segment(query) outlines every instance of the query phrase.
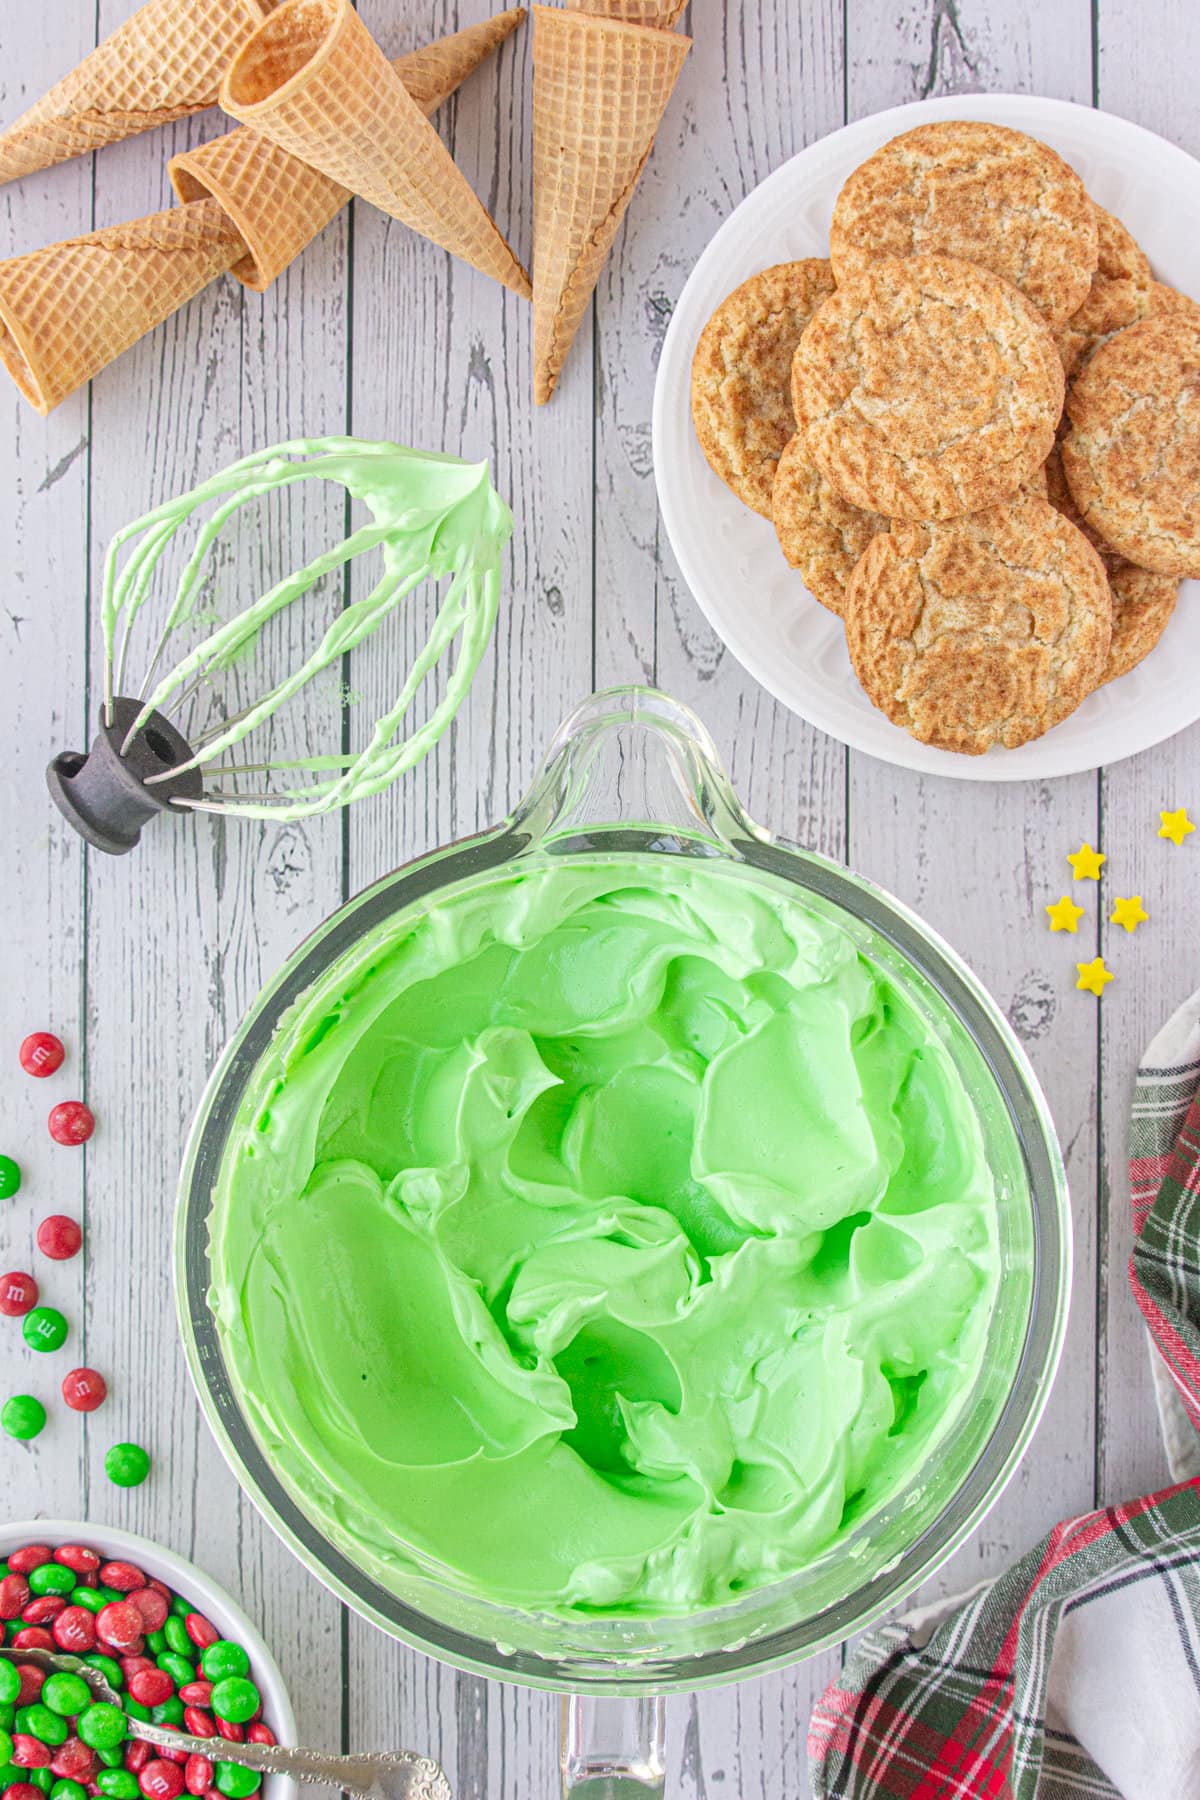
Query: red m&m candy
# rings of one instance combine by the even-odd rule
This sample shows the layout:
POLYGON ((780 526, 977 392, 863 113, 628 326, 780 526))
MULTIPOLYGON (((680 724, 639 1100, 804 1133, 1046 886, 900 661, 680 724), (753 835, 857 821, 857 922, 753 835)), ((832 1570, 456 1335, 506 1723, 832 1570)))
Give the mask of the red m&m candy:
POLYGON ((97 1633, 103 1644, 121 1654, 140 1654, 143 1646, 144 1629, 140 1611, 128 1601, 111 1602, 102 1609, 96 1620, 97 1633))
POLYGON ((67 1260, 75 1256, 81 1247, 83 1234, 78 1222, 65 1215, 51 1215, 41 1222, 37 1230, 36 1239, 39 1250, 51 1260, 67 1260))
POLYGON ((64 1047, 60 1039, 52 1033, 40 1031, 31 1034, 24 1039, 20 1047, 19 1057, 22 1068, 30 1075, 39 1078, 51 1075, 63 1064, 65 1054, 64 1047))
POLYGON ((148 1763, 138 1776, 139 1787, 148 1800, 176 1800, 185 1790, 185 1776, 183 1771, 175 1762, 162 1759, 156 1759, 148 1763))
POLYGON ((22 1271, 12 1271, 0 1276, 0 1314, 11 1317, 23 1316, 36 1305, 39 1294, 37 1283, 31 1275, 22 1271))
POLYGON ((94 1615, 84 1606, 76 1604, 67 1607, 53 1622, 52 1633, 56 1647, 60 1650, 71 1654, 82 1655, 94 1651, 96 1644, 96 1633, 94 1615))
POLYGON ((127 1594, 146 1587, 146 1578, 142 1570, 127 1561, 113 1560, 103 1564, 99 1571, 99 1577, 102 1584, 127 1594))
POLYGON ((213 1764, 209 1759, 198 1754, 190 1756, 185 1767, 185 1779, 188 1792, 194 1796, 202 1796, 210 1787, 214 1778, 213 1764))
POLYGON ((53 1554, 54 1560, 70 1569, 78 1575, 96 1571, 100 1568, 101 1560, 97 1552, 86 1546, 72 1544, 60 1546, 53 1554))
POLYGON ((57 1143, 70 1146, 79 1145, 87 1141, 93 1133, 95 1126, 94 1115, 82 1101, 64 1101, 55 1106, 48 1115, 48 1128, 51 1136, 57 1143))
POLYGON ((87 1413, 93 1412, 102 1405, 107 1396, 107 1387, 103 1376, 93 1369, 82 1367, 71 1371, 64 1379, 62 1385, 62 1396, 67 1405, 74 1410, 87 1413))
POLYGON ((31 1591, 28 1582, 22 1574, 15 1572, 6 1575, 0 1581, 0 1620, 8 1621, 17 1620, 31 1598, 31 1591))
POLYGON ((27 1545, 10 1554, 7 1560, 9 1570, 14 1573, 27 1576, 36 1569, 45 1565, 52 1560, 52 1552, 49 1546, 42 1544, 27 1545))

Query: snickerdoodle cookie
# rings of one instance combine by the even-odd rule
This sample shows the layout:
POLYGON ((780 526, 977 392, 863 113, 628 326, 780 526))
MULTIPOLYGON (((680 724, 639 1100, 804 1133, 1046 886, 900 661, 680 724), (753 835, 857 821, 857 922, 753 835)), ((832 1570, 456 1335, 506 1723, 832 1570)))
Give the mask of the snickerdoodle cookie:
POLYGON ((1100 682, 1112 681, 1140 663, 1157 644, 1175 608, 1179 586, 1177 578, 1142 569, 1116 552, 1081 516, 1072 497, 1062 469, 1060 449, 1056 446, 1045 466, 1046 494, 1051 504, 1086 536, 1101 558, 1108 577, 1113 606, 1113 633, 1109 659, 1100 682))
POLYGON ((846 584, 858 559, 875 533, 887 530, 890 520, 844 501, 809 459, 802 437, 797 432, 779 459, 772 495, 773 520, 780 546, 789 565, 797 570, 811 594, 829 610, 841 615, 846 584))
POLYGON ((952 751, 978 755, 997 745, 1013 748, 1039 736, 1068 716, 1099 683, 1110 654, 1113 606, 1102 562, 1084 537, 1046 501, 1024 496, 950 522, 898 523, 872 540, 847 584, 845 619, 847 642, 855 672, 871 701, 918 740, 952 751))
POLYGON ((1133 669, 1156 647, 1175 609, 1179 588, 1178 579, 1141 568, 1123 559, 1118 559, 1109 567, 1108 575, 1113 607, 1112 638, 1109 658, 1101 678, 1102 684, 1114 680, 1133 669))
POLYGON ((1116 551, 1139 566, 1169 576, 1200 576, 1200 317, 1187 310, 1150 318, 1119 332, 1092 355, 1067 396, 1070 428, 1062 443, 1063 469, 1073 498, 1083 519, 1116 551))
POLYGON ((1097 273, 1082 307, 1054 334, 1068 383, 1077 375, 1092 354, 1118 332, 1146 318, 1185 311, 1200 319, 1200 306, 1188 296, 1152 279, 1143 283, 1131 278, 1112 278, 1097 273))
POLYGON ((1098 214, 1079 177, 1052 149, 1020 132, 982 121, 944 121, 920 126, 891 140, 850 174, 836 201, 830 235, 830 255, 839 284, 871 263, 886 258, 934 254, 953 257, 991 271, 1017 286, 1052 326, 1065 322, 1084 300, 1098 259, 1098 214))
POLYGON ((773 266, 741 284, 719 306, 702 331, 693 360, 691 384, 692 415, 700 445, 712 469, 743 502, 765 517, 771 517, 771 490, 778 458, 795 431, 790 395, 791 360, 806 324, 835 287, 830 264, 825 259, 809 259, 773 266))
POLYGON ((803 333, 791 367, 795 416, 810 458, 843 499, 866 510, 908 520, 947 518, 978 510, 1016 492, 1049 455, 1062 406, 1064 377, 1052 335, 1028 301, 1010 284, 982 269, 949 257, 927 256, 881 261, 846 279, 817 311, 803 333))

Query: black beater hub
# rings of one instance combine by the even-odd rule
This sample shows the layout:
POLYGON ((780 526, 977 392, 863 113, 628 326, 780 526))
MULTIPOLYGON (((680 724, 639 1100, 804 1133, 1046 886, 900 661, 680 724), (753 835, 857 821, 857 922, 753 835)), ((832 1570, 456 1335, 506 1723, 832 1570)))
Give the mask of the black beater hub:
POLYGON ((169 810, 176 799, 198 800, 203 794, 203 775, 198 767, 187 768, 169 779, 145 786, 147 777, 159 775, 191 759, 193 751, 176 727, 161 712, 152 712, 122 755, 122 746, 143 704, 131 698, 114 698, 111 723, 107 722, 102 704, 98 730, 88 753, 61 751, 47 766, 47 786, 59 809, 81 835, 96 848, 113 855, 125 854, 138 843, 142 826, 158 812, 169 810))

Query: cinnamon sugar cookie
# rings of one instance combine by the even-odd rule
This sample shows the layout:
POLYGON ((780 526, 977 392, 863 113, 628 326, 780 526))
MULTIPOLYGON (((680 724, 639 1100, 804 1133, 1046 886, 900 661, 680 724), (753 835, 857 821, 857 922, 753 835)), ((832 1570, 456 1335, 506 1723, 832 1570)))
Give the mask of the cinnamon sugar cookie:
POLYGON ((1051 326, 1063 323, 1082 305, 1098 260, 1098 214, 1079 177, 1052 149, 1023 133, 982 121, 944 121, 920 126, 891 140, 850 174, 835 203, 829 250, 839 284, 871 263, 886 258, 933 254, 953 257, 986 269, 1018 286, 1051 326))
POLYGON ((1100 556, 1107 573, 1113 605, 1113 631, 1110 655, 1100 683, 1112 681, 1140 663, 1157 644, 1174 610, 1179 586, 1177 578, 1142 569, 1119 554, 1082 518, 1068 488, 1062 468, 1058 446, 1044 465, 1049 502, 1085 535, 1100 556))
POLYGON ((1177 312, 1190 313, 1200 319, 1200 306, 1188 296, 1152 279, 1144 283, 1128 278, 1111 278, 1098 273, 1081 308, 1054 335, 1069 383, 1097 349, 1118 332, 1144 319, 1177 312))
POLYGON ((1062 443, 1063 470, 1072 496, 1083 519, 1116 551, 1141 567, 1174 576, 1200 576, 1200 316, 1188 310, 1150 318, 1119 332, 1093 354, 1073 385, 1068 398, 1070 428, 1062 443))
POLYGON ((843 499, 865 510, 908 519, 946 518, 978 510, 1012 494, 1042 465, 1052 447, 1063 398, 1064 374, 1051 334, 1032 306, 1008 282, 951 257, 917 257, 877 262, 842 283, 807 325, 792 363, 792 394, 796 417, 810 458, 843 499))
POLYGON ((1112 632, 1112 603, 1101 559, 1078 531, 1045 501, 1024 496, 947 523, 898 523, 872 540, 851 577, 846 593, 845 634, 855 673, 871 701, 918 741, 974 756, 998 745, 1011 749, 1037 737, 1067 717, 1098 684, 1108 661, 1112 632))
POLYGON ((712 469, 744 503, 767 518, 771 517, 771 490, 778 458, 795 431, 790 395, 791 359, 806 324, 835 287, 829 262, 820 258, 776 265, 742 283, 719 306, 702 331, 693 360, 691 384, 692 415, 700 445, 712 469))
POLYGON ((1152 269, 1148 258, 1123 223, 1110 212, 1093 202, 1096 214, 1098 255, 1096 273, 1108 279, 1125 279, 1146 287, 1153 278, 1152 269))
POLYGON ((1179 587, 1178 579, 1140 568, 1122 558, 1109 568, 1109 582, 1113 607, 1112 641, 1109 658, 1100 682, 1107 683, 1130 671, 1148 656, 1158 643, 1175 609, 1179 587))
POLYGON ((797 432, 779 459, 772 495, 772 515, 780 546, 789 565, 798 571, 810 593, 824 606, 839 615, 843 612, 845 588, 853 568, 873 536, 888 529, 889 519, 846 503, 810 461, 801 436, 797 432))

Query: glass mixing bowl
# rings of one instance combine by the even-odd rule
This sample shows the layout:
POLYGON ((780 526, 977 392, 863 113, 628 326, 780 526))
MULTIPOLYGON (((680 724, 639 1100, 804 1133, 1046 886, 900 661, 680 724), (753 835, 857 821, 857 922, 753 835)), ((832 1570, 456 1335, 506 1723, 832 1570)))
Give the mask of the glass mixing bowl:
POLYGON ((1069 1286, 1070 1228, 1065 1172, 1051 1119, 1036 1078, 1000 1010, 963 962, 912 911, 843 866, 773 838, 741 809, 704 728, 683 705, 649 689, 621 688, 594 695, 563 724, 529 793, 506 822, 476 838, 436 850, 382 880, 338 911, 302 944, 253 1005, 212 1074, 185 1151, 176 1221, 174 1270, 181 1331, 202 1409, 241 1486, 303 1563, 360 1614, 407 1643, 468 1671, 579 1695, 565 1716, 564 1769, 569 1792, 596 1775, 622 1774, 639 1791, 661 1791, 660 1706, 644 1697, 724 1683, 801 1659, 848 1638, 918 1587, 978 1525, 1020 1462, 1045 1403, 1063 1343, 1069 1286), (515 1612, 418 1576, 398 1577, 395 1591, 368 1576, 310 1520, 285 1488, 253 1432, 228 1377, 208 1301, 208 1220, 214 1183, 247 1086, 286 1009, 339 958, 403 908, 426 908, 450 885, 534 855, 569 858, 606 851, 733 861, 744 873, 800 888, 806 904, 833 913, 916 1004, 935 1020, 972 1096, 999 1197, 999 1236, 1003 1272, 981 1369, 955 1420, 912 1482, 801 1573, 741 1596, 736 1604, 685 1618, 564 1621, 515 1612))

